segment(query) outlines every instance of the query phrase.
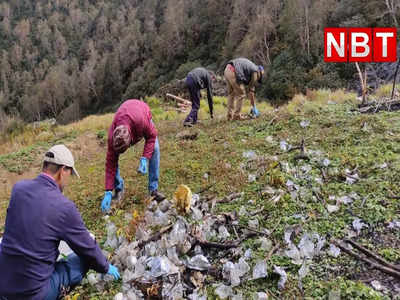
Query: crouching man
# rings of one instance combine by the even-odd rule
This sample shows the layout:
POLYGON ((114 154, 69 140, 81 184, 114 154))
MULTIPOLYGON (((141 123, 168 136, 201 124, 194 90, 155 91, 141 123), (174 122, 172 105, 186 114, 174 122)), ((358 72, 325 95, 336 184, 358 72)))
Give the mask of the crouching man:
POLYGON ((109 263, 96 242, 91 236, 84 224, 75 204, 63 195, 63 190, 67 184, 71 175, 79 176, 74 166, 74 159, 68 148, 63 145, 56 145, 49 149, 44 158, 42 172, 39 176, 32 180, 24 180, 14 184, 7 213, 4 236, 0 245, 0 299, 13 300, 19 299, 40 300, 57 300, 63 291, 67 291, 79 284, 89 269, 93 269, 100 273, 107 273, 113 276, 115 280, 120 278, 117 268, 109 263), (57 261, 59 254, 58 248, 60 240, 64 240, 74 252, 65 259, 57 261))

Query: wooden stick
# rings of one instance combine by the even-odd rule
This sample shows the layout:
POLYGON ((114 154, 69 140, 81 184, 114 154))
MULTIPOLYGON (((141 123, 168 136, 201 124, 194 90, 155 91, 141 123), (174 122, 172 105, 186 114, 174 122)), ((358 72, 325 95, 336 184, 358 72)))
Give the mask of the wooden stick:
POLYGON ((385 267, 359 255, 343 246, 338 242, 336 241, 332 241, 333 244, 339 248, 344 252, 358 259, 367 263, 372 267, 392 276, 400 279, 400 272, 397 271, 387 267, 385 267))
POLYGON ((191 101, 185 99, 171 94, 169 93, 167 93, 166 96, 174 99, 179 102, 186 103, 190 105, 191 105, 191 101))
POLYGON ((275 246, 271 249, 266 258, 266 261, 268 261, 272 256, 277 249, 279 249, 280 245, 279 241, 275 246))
POLYGON ((382 258, 373 252, 368 249, 367 249, 355 242, 349 239, 345 239, 344 241, 350 244, 365 254, 373 258, 381 264, 400 272, 400 267, 398 267, 386 261, 382 258))

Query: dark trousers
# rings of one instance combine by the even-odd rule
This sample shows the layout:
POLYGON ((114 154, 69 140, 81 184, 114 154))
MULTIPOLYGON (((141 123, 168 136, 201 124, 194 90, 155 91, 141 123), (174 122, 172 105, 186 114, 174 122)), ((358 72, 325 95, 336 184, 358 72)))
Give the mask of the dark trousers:
POLYGON ((66 289, 68 290, 75 287, 76 285, 80 284, 82 280, 85 276, 88 270, 87 266, 82 259, 75 254, 71 254, 65 259, 60 260, 56 262, 55 269, 50 279, 50 286, 48 294, 44 300, 54 300, 58 299, 63 290, 66 289))
POLYGON ((198 111, 200 107, 200 98, 201 100, 200 90, 197 86, 192 77, 188 76, 186 79, 186 85, 189 91, 190 95, 190 99, 192 103, 192 108, 189 114, 185 120, 185 123, 188 122, 195 124, 197 123, 198 111))

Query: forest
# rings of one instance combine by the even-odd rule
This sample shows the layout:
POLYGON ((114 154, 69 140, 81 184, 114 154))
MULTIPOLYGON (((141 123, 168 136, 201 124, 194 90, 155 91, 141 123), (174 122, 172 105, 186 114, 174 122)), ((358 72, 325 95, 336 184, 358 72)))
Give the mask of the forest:
POLYGON ((226 63, 234 57, 244 56, 266 67, 266 78, 257 91, 258 98, 272 103, 291 98, 294 94, 317 88, 353 88, 358 76, 354 64, 323 63, 323 35, 325 27, 353 26, 358 27, 397 27, 400 11, 400 0, 317 0, 192 0, 121 0, 107 1, 85 0, 20 0, 4 1, 0 2, 0 132, 16 126, 22 122, 32 122, 54 117, 60 124, 77 120, 86 115, 110 111, 124 100, 130 98, 142 98, 152 94, 161 86, 177 78, 183 78, 193 68, 201 65, 221 74, 226 63))

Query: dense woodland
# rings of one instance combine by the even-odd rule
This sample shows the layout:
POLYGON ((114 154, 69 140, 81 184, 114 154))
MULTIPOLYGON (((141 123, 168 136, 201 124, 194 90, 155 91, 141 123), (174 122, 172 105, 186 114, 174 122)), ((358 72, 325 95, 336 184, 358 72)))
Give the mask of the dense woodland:
POLYGON ((377 26, 398 26, 400 19, 400 0, 251 0, 112 0, 107 1, 87 0, 0 0, 0 125, 0 132, 12 120, 35 121, 54 117, 60 122, 69 122, 80 118, 85 115, 113 109, 125 98, 150 96, 162 85, 175 78, 183 78, 189 70, 198 65, 203 65, 221 74, 227 61, 233 57, 244 56, 266 66, 267 77, 257 92, 258 96, 269 100, 286 99, 309 88, 330 87, 349 87, 349 82, 356 78, 355 66, 351 64, 324 64, 323 59, 323 27, 356 26, 368 27, 377 26))

